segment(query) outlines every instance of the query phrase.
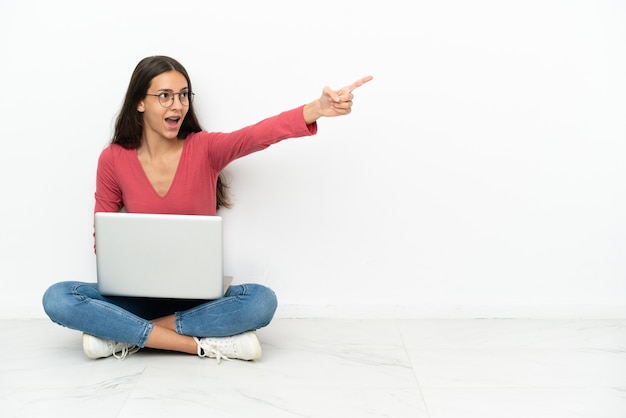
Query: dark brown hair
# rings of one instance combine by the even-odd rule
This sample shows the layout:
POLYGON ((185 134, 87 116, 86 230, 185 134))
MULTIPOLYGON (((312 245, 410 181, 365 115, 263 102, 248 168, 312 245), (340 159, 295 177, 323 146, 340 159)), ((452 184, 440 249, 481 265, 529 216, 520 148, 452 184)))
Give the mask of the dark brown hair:
MULTIPOLYGON (((140 102, 146 95, 154 77, 169 71, 177 71, 184 76, 188 84, 189 91, 193 91, 190 78, 185 68, 175 59, 165 56, 151 56, 141 60, 136 67, 131 77, 124 101, 116 120, 114 133, 111 143, 119 145, 127 149, 136 149, 140 147, 143 130, 143 115, 137 108, 140 102)), ((188 134, 202 131, 202 129, 194 111, 193 100, 189 105, 189 109, 177 136, 182 139, 186 138, 188 134)), ((221 207, 231 207, 228 191, 228 185, 221 172, 216 183, 216 192, 217 210, 221 207)))

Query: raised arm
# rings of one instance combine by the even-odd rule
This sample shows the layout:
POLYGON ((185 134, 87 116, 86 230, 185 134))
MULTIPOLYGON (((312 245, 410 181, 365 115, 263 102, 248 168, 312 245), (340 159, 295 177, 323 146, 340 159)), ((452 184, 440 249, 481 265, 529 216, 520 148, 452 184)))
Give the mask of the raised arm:
POLYGON ((349 85, 338 90, 334 90, 328 87, 324 88, 321 97, 304 106, 303 113, 305 121, 308 125, 323 117, 332 117, 350 114, 351 110, 353 97, 352 91, 373 79, 371 75, 362 78, 349 85))

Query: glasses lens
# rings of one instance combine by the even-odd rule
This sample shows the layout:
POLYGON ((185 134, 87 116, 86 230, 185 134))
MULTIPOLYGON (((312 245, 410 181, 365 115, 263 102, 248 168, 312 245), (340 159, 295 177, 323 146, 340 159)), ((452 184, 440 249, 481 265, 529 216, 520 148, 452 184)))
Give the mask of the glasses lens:
POLYGON ((173 94, 168 92, 164 92, 159 94, 158 98, 161 105, 165 107, 169 107, 172 103, 173 99, 173 94))
POLYGON ((163 92, 158 94, 158 99, 160 104, 164 107, 170 107, 174 102, 176 94, 178 95, 180 103, 184 106, 189 106, 190 102, 191 102, 193 97, 193 93, 189 92, 171 93, 173 92, 163 92))
POLYGON ((179 94, 180 100, 183 105, 188 106, 193 99, 193 93, 188 91, 186 92, 182 92, 179 94))

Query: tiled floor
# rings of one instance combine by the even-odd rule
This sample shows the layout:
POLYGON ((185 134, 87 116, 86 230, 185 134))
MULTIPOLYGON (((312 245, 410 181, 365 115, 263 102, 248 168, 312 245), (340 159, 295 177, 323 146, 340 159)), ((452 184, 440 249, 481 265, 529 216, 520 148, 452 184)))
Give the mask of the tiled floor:
POLYGON ((223 361, 219 366, 213 359, 144 350, 121 361, 113 358, 92 361, 82 354, 80 333, 59 327, 46 320, 0 320, 0 417, 323 417, 538 418, 582 417, 597 418, 626 418, 626 320, 299 320, 278 319, 258 333, 264 348, 263 358, 255 362, 223 361))

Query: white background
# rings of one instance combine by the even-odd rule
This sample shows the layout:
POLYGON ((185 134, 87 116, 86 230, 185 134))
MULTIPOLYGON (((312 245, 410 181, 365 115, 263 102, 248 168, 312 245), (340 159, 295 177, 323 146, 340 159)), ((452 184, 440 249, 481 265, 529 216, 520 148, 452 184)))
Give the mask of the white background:
POLYGON ((338 88, 371 73, 375 80, 355 91, 354 112, 348 117, 320 120, 318 136, 287 141, 233 163, 225 170, 232 180, 235 207, 220 213, 225 219, 226 272, 238 282, 254 281, 269 285, 278 293, 281 316, 546 317, 626 317, 626 1, 334 1, 299 2, 284 0, 211 2, 207 1, 54 1, 0 0, 0 116, 2 123, 0 163, 0 317, 44 316, 40 299, 49 284, 62 280, 95 281, 92 234, 96 159, 111 137, 113 123, 135 64, 146 55, 166 54, 180 60, 191 75, 200 120, 206 130, 230 131, 317 98, 325 84, 338 88))

